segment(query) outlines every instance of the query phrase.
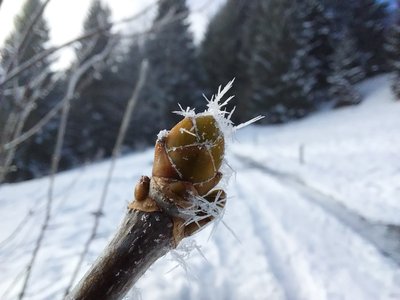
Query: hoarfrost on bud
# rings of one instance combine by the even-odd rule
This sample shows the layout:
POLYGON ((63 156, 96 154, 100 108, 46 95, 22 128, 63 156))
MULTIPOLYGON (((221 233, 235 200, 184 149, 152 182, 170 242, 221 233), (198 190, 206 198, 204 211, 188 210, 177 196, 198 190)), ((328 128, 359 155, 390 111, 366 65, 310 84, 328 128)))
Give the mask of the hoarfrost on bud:
POLYGON ((162 130, 158 133, 157 138, 157 140, 161 140, 167 136, 168 134, 168 130, 164 130, 166 129, 162 130))
POLYGON ((219 194, 214 197, 216 199, 210 199, 210 193, 217 190, 226 185, 232 172, 224 157, 225 147, 226 142, 237 130, 249 125, 263 118, 263 116, 258 116, 248 121, 235 126, 231 119, 235 109, 228 111, 227 106, 234 96, 225 97, 233 85, 234 78, 225 87, 219 86, 218 92, 209 99, 204 96, 207 102, 207 109, 200 113, 196 113, 195 109, 189 107, 185 109, 179 104, 180 110, 173 112, 185 118, 169 131, 163 130, 158 134, 158 142, 162 143, 166 158, 159 163, 163 168, 169 164, 170 170, 154 167, 153 175, 168 177, 168 174, 177 174, 176 179, 192 182, 199 193, 190 198, 192 204, 189 208, 185 208, 183 213, 190 217, 186 219, 186 225, 194 223, 200 226, 199 222, 206 219, 221 219, 226 198, 219 194), (222 185, 220 181, 223 177, 222 185))
MULTIPOLYGON (((234 79, 224 87, 220 86, 217 93, 209 99, 204 96, 207 102, 207 109, 199 114, 189 107, 185 109, 179 104, 180 110, 173 112, 185 117, 170 130, 161 130, 157 137, 149 197, 153 199, 158 206, 175 218, 176 231, 175 236, 177 245, 185 237, 189 237, 214 221, 214 226, 212 233, 219 222, 223 223, 236 238, 234 233, 222 220, 227 199, 227 195, 222 188, 226 185, 233 170, 225 160, 226 141, 230 139, 237 130, 249 125, 263 118, 262 115, 235 126, 231 119, 236 107, 229 111, 226 107, 234 96, 224 98, 232 86, 234 79)), ((192 239, 191 244, 180 244, 180 250, 184 249, 183 253, 178 251, 171 251, 172 257, 187 271, 185 260, 192 249, 197 249, 202 254, 196 243, 192 239)))
POLYGON ((260 115, 245 122, 235 126, 231 119, 236 107, 234 107, 231 111, 227 111, 226 107, 229 102, 235 97, 233 96, 228 97, 224 102, 223 98, 232 87, 235 79, 232 79, 225 87, 219 86, 217 94, 213 95, 209 100, 204 94, 203 96, 207 102, 207 108, 204 112, 196 114, 194 109, 188 107, 184 110, 180 104, 180 111, 174 111, 174 113, 190 118, 194 118, 204 116, 212 116, 217 122, 219 128, 224 136, 225 140, 231 138, 236 131, 251 124, 260 120, 265 117, 260 115))
POLYGON ((171 213, 183 219, 186 232, 188 237, 211 222, 218 223, 222 218, 226 201, 226 194, 221 188, 226 186, 232 171, 224 157, 227 140, 232 137, 237 130, 249 125, 263 118, 263 116, 259 116, 241 124, 235 126, 231 119, 235 109, 228 111, 227 107, 233 96, 225 97, 233 85, 234 79, 224 87, 220 86, 217 93, 208 99, 204 96, 207 102, 207 109, 199 114, 189 107, 185 109, 179 104, 180 110, 173 112, 185 117, 169 131, 163 130, 159 133, 155 149, 155 156, 152 174, 162 186, 166 186, 165 191, 184 198, 186 202, 178 204, 173 201, 160 199, 158 204, 170 209, 171 213))
POLYGON ((215 196, 211 197, 215 199, 210 199, 206 196, 202 197, 203 196, 193 195, 191 201, 192 205, 181 211, 190 217, 186 219, 185 225, 188 225, 192 223, 196 223, 200 229, 202 227, 199 222, 206 219, 211 218, 214 220, 220 219, 223 214, 226 198, 224 197, 224 193, 222 190, 218 190, 215 196))
MULTIPOLYGON (((186 240, 182 241, 176 249, 170 251, 170 254, 173 261, 177 262, 180 267, 184 270, 187 275, 191 277, 192 276, 192 272, 190 272, 190 270, 189 266, 186 262, 189 258, 193 250, 197 250, 200 254, 201 256, 205 257, 200 248, 200 246, 198 246, 194 240, 188 239, 190 240, 186 240)), ((174 270, 177 266, 170 270, 170 271, 174 270)))

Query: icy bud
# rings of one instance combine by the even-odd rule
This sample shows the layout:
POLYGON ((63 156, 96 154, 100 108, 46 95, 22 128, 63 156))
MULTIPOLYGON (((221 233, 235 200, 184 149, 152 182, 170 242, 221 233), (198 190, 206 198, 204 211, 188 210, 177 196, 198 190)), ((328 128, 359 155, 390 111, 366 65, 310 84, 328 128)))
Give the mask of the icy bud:
POLYGON ((195 113, 194 109, 189 109, 174 112, 185 117, 169 131, 164 130, 160 132, 155 148, 155 156, 152 175, 158 177, 173 179, 188 182, 192 184, 199 195, 204 195, 211 191, 218 183, 223 175, 219 171, 224 159, 225 141, 238 129, 248 125, 262 118, 259 116, 243 124, 236 126, 233 125, 231 118, 233 111, 227 112, 225 107, 233 97, 230 97, 222 101, 223 96, 227 93, 232 86, 233 80, 222 89, 220 86, 217 94, 207 101, 207 110, 201 113, 195 113))
POLYGON ((155 160, 153 166, 153 176, 171 178, 192 183, 200 195, 205 194, 217 184, 221 177, 221 175, 218 171, 222 164, 225 148, 223 135, 219 128, 215 119, 212 115, 202 115, 200 116, 186 117, 177 124, 167 133, 159 138, 156 145, 155 160))
POLYGON ((262 118, 261 116, 257 117, 235 127, 230 119, 234 110, 228 112, 225 108, 232 98, 222 99, 232 86, 233 80, 223 88, 219 87, 217 94, 207 101, 207 110, 201 113, 196 113, 194 109, 188 109, 175 112, 184 118, 170 130, 163 130, 159 133, 155 148, 155 153, 152 174, 152 178, 142 177, 135 190, 136 201, 130 204, 129 208, 148 212, 163 211, 173 218, 173 234, 176 246, 182 238, 193 234, 214 220, 222 217, 227 197, 221 186, 217 186, 223 175, 220 169, 224 162, 224 154, 227 142, 235 131, 252 123, 262 118))

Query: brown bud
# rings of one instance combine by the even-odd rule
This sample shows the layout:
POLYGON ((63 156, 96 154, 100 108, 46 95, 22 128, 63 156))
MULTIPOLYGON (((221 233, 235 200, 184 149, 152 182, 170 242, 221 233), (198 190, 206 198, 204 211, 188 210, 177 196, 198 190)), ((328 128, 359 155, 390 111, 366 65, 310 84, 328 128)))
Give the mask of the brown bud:
POLYGON ((150 182, 150 178, 146 176, 142 176, 139 181, 137 185, 135 186, 135 190, 134 194, 136 202, 137 201, 143 201, 147 198, 149 191, 150 182))
POLYGON ((170 158, 169 158, 165 149, 165 140, 163 139, 164 140, 159 140, 156 142, 155 149, 155 153, 153 166, 152 175, 158 177, 162 177, 174 179, 180 179, 180 178, 177 172, 171 163, 170 158))
POLYGON ((199 183, 195 183, 194 186, 200 196, 202 196, 206 194, 214 187, 218 184, 222 177, 222 173, 221 172, 217 172, 217 174, 210 180, 199 183))
POLYGON ((204 115, 206 116, 186 117, 173 127, 165 137, 157 142, 156 147, 155 160, 153 166, 153 176, 172 178, 194 183, 200 195, 205 194, 219 182, 220 176, 218 172, 223 160, 225 144, 223 135, 214 117, 210 115, 204 115))

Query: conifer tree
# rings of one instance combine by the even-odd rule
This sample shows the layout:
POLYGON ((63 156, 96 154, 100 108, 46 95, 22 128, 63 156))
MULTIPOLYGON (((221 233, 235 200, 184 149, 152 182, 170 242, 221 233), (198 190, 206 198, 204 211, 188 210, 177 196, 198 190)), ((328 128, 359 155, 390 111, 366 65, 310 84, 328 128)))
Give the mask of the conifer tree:
MULTIPOLYGON (((68 156, 74 160, 69 163, 74 164, 80 162, 110 156, 123 112, 115 109, 119 106, 114 102, 118 102, 120 98, 115 92, 118 79, 112 61, 113 57, 110 56, 101 66, 97 65, 88 70, 85 75, 81 78, 79 86, 79 94, 72 103, 65 144, 66 148, 64 151, 68 152, 68 156)), ((83 25, 83 32, 89 32, 97 28, 108 28, 100 34, 91 39, 83 40, 76 48, 76 61, 72 68, 84 64, 87 60, 103 51, 107 46, 111 38, 111 12, 109 8, 99 0, 93 0, 83 25)))
MULTIPOLYGON (((158 121, 154 118, 155 114, 154 109, 150 104, 145 97, 140 97, 137 104, 135 106, 130 123, 129 135, 126 136, 124 143, 127 149, 141 148, 154 142, 153 138, 151 134, 155 132, 158 121)), ((115 103, 121 107, 117 109, 125 110, 126 102, 131 96, 134 87, 139 77, 140 67, 141 63, 145 56, 143 49, 142 41, 135 40, 128 45, 127 52, 123 55, 117 65, 118 67, 118 93, 120 98, 126 100, 115 103)))
POLYGON ((386 44, 385 45, 386 52, 388 57, 389 70, 393 72, 392 86, 392 90, 397 100, 400 100, 400 1, 398 1, 396 9, 394 13, 394 21, 388 31, 386 44))
POLYGON ((302 51, 298 51, 299 41, 297 32, 293 29, 300 24, 297 24, 298 19, 294 16, 295 8, 292 1, 286 0, 282 1, 278 0, 272 0, 267 2, 263 1, 260 2, 255 12, 253 29, 254 37, 250 74, 252 85, 252 97, 251 105, 253 112, 262 113, 267 115, 266 121, 274 123, 283 122, 292 119, 301 117, 311 110, 313 105, 312 101, 307 94, 307 90, 304 84, 313 84, 314 78, 302 78, 300 73, 302 64, 301 60, 307 58, 302 51))
POLYGON ((385 25, 388 19, 387 4, 381 1, 373 0, 359 0, 354 8, 353 19, 352 17, 353 22, 350 23, 351 34, 356 38, 357 47, 360 52, 361 57, 360 58, 367 76, 373 75, 380 72, 385 71, 386 63, 384 48, 383 48, 385 41, 385 25))
POLYGON ((145 53, 149 63, 149 75, 141 97, 146 105, 153 108, 152 115, 148 117, 156 121, 152 125, 154 132, 158 132, 159 128, 169 128, 178 117, 171 116, 170 112, 176 110, 176 103, 180 103, 184 107, 198 107, 200 102, 202 106, 202 91, 200 87, 202 76, 191 33, 189 31, 188 17, 189 13, 185 0, 166 0, 159 2, 157 15, 154 23, 162 26, 156 26, 157 29, 148 39, 145 46, 145 53))
MULTIPOLYGON (((36 54, 40 53, 46 49, 46 44, 49 40, 49 29, 46 20, 41 16, 36 22, 34 28, 30 30, 29 26, 33 19, 40 9, 42 5, 42 0, 27 0, 23 6, 20 13, 14 18, 14 28, 13 30, 5 41, 1 54, 1 64, 4 70, 15 68, 30 59, 36 54), (22 39, 28 29, 30 31, 24 43, 25 46, 21 48, 22 39)), ((31 80, 45 69, 49 67, 50 63, 49 58, 44 58, 17 77, 17 81, 19 85, 23 85, 31 80)))
POLYGON ((250 91, 249 72, 249 64, 250 54, 252 50, 251 39, 252 34, 251 19, 255 5, 258 0, 251 1, 241 0, 228 0, 210 21, 208 27, 201 45, 200 53, 201 61, 204 67, 206 74, 207 90, 214 90, 221 84, 228 82, 234 77, 236 78, 235 86, 233 90, 235 97, 233 103, 237 105, 236 121, 241 121, 246 119, 249 95, 250 91))
POLYGON ((347 33, 341 42, 337 47, 333 57, 332 64, 333 71, 328 80, 331 85, 329 91, 332 98, 334 99, 336 107, 358 104, 362 99, 354 87, 354 84, 360 81, 365 75, 359 61, 360 58, 356 50, 356 43, 350 34, 347 33))
POLYGON ((298 69, 298 77, 303 78, 299 80, 307 79, 308 83, 305 82, 305 91, 313 101, 315 105, 323 101, 328 101, 327 90, 329 86, 328 77, 332 71, 332 58, 334 51, 334 41, 333 37, 334 31, 334 24, 324 6, 317 0, 301 0, 296 2, 294 13, 294 18, 297 18, 297 24, 293 30, 297 33, 297 50, 293 61, 298 69))
MULTIPOLYGON (((48 110, 51 105, 52 98, 46 91, 53 73, 50 68, 51 60, 46 57, 24 71, 13 80, 2 87, 3 93, 0 108, 0 145, 12 139, 7 128, 13 121, 18 122, 24 119, 22 132, 28 129, 39 121, 48 110)), ((41 9, 43 1, 37 0, 27 0, 23 6, 19 14, 15 17, 13 30, 7 38, 1 51, 1 67, 5 73, 17 68, 36 55, 45 51, 49 40, 49 29, 47 23, 42 14, 38 18, 32 28, 31 25, 41 9)), ((13 161, 16 171, 8 173, 7 180, 12 181, 30 178, 43 174, 50 163, 50 157, 46 151, 47 147, 53 139, 51 131, 51 124, 47 124, 40 132, 17 147, 13 161)), ((2 157, 6 153, 0 153, 0 166, 2 157)), ((16 129, 17 123, 12 128, 16 129)))
POLYGON ((366 75, 369 76, 385 71, 386 64, 385 55, 383 47, 385 40, 385 27, 388 22, 388 15, 387 2, 376 0, 358 0, 346 1, 324 0, 324 2, 332 13, 335 20, 338 42, 343 39, 344 35, 348 33, 353 36, 355 44, 355 49, 359 56, 359 62, 366 75))

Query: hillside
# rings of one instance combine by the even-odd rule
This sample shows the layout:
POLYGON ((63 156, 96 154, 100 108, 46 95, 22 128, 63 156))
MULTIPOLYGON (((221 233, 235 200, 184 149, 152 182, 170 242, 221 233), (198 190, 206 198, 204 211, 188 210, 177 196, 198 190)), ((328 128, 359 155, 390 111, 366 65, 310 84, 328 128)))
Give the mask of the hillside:
MULTIPOLYGON (((235 172, 227 189, 229 198, 223 222, 200 233, 194 240, 201 250, 197 251, 193 241, 187 241, 182 249, 172 252, 156 262, 141 279, 128 299, 215 299, 302 299, 306 300, 335 299, 400 299, 400 102, 393 102, 387 75, 363 82, 359 87, 364 99, 361 105, 316 113, 306 119, 283 125, 243 128, 228 149, 228 162, 235 172), (183 256, 185 264, 179 265, 183 256)), ((59 174, 56 179, 52 220, 33 272, 26 299, 61 299, 92 226, 94 212, 98 204, 110 162, 104 162, 59 174)), ((15 299, 21 286, 21 276, 29 259, 43 219, 49 179, 43 178, 22 183, 0 186, 0 299, 15 299)), ((101 220, 98 236, 92 244, 81 275, 100 252, 122 218, 126 205, 132 198, 133 188, 140 175, 150 175, 153 153, 151 149, 144 152, 125 156, 118 161, 106 200, 105 213, 101 220)))

